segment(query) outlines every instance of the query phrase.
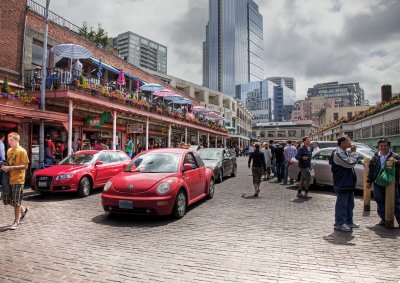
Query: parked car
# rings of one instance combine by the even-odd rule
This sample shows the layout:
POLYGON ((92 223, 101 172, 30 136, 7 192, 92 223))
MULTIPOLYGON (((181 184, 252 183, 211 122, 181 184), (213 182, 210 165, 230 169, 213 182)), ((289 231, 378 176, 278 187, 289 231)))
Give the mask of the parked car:
MULTIPOLYGON (((311 145, 313 145, 314 142, 316 142, 318 143, 318 147, 321 149, 329 147, 337 147, 337 141, 311 141, 311 145)), ((370 146, 363 143, 356 142, 352 142, 352 144, 356 145, 357 148, 362 148, 370 150, 376 150, 371 147, 370 146)))
POLYGON ((123 171, 129 164, 131 160, 124 152, 120 151, 105 150, 101 151, 79 151, 69 156, 63 160, 57 165, 36 171, 34 173, 31 183, 33 189, 40 192, 50 192, 54 193, 61 192, 76 192, 83 197, 88 196, 91 190, 95 188, 103 187, 110 178, 123 171))
POLYGON ((178 219, 184 216, 188 206, 205 197, 212 198, 214 195, 214 178, 212 170, 206 168, 203 162, 197 153, 187 149, 175 148, 161 148, 144 152, 135 157, 127 168, 122 172, 111 179, 104 187, 102 195, 102 205, 104 210, 113 213, 144 214, 169 215, 171 214, 178 219))
POLYGON ((237 164, 236 157, 229 149, 225 148, 204 148, 197 151, 197 152, 202 159, 206 166, 207 167, 213 170, 216 182, 221 183, 224 177, 229 176, 235 177, 237 173, 237 164))
MULTIPOLYGON (((327 147, 329 148, 324 148, 313 154, 311 162, 312 169, 314 170, 314 179, 312 180, 312 184, 317 185, 328 185, 332 186, 333 182, 331 168, 329 164, 329 159, 333 151, 337 147, 327 147)), ((363 189, 363 169, 364 171, 363 161, 365 157, 372 158, 375 153, 373 150, 364 148, 357 148, 357 152, 359 156, 358 162, 355 166, 355 171, 357 175, 357 180, 356 189, 363 189)), ((298 166, 298 162, 294 157, 290 162, 288 173, 289 177, 295 180, 300 180, 301 173, 298 166)))

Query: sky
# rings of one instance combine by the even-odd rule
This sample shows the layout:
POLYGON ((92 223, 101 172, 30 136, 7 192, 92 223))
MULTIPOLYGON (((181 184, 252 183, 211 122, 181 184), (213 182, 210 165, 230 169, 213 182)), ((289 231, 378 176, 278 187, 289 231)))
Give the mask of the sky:
MULTIPOLYGON (((308 89, 318 83, 337 81, 341 83, 359 82, 365 93, 365 97, 372 103, 380 101, 380 87, 385 84, 391 84, 393 93, 400 93, 400 1, 394 0, 255 0, 263 17, 265 66, 264 71, 265 77, 276 76, 287 76, 296 78, 297 90, 297 99, 305 99, 308 89)), ((113 37, 126 31, 131 31, 166 46, 168 50, 168 74, 196 84, 202 84, 202 44, 205 39, 205 28, 208 21, 208 0, 64 0, 60 1, 50 0, 50 10, 79 26, 84 22, 96 28, 99 23, 108 32, 108 36, 113 37)), ((45 5, 45 0, 36 0, 40 5, 45 5)))

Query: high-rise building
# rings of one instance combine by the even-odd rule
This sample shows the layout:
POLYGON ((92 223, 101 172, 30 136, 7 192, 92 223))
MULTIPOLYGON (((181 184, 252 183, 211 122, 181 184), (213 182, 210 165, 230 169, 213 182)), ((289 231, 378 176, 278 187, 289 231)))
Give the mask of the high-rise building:
POLYGON ((120 57, 132 64, 136 66, 141 67, 161 73, 167 74, 167 47, 158 43, 129 31, 124 33, 120 34, 112 40, 113 45, 118 51, 120 57))
POLYGON ((258 81, 242 84, 236 86, 236 98, 242 101, 246 108, 250 110, 253 116, 253 123, 262 123, 276 121, 289 121, 291 118, 290 114, 296 99, 296 95, 294 91, 285 86, 280 86, 268 80, 264 80, 262 81, 258 81))
POLYGON ((209 0, 209 21, 206 28, 206 40, 203 44, 203 85, 207 87, 227 94, 231 96, 235 96, 235 86, 255 81, 262 81, 264 77, 263 31, 263 18, 258 9, 258 5, 252 0, 209 0))
POLYGON ((293 90, 294 91, 296 91, 296 81, 294 78, 290 77, 268 77, 267 80, 271 81, 278 85, 283 86, 285 86, 293 90))
POLYGON ((364 105, 364 90, 360 87, 359 83, 352 83, 340 84, 337 82, 330 82, 326 83, 322 83, 314 85, 313 87, 308 89, 307 94, 307 98, 316 97, 320 97, 318 96, 334 98, 336 99, 335 107, 359 106, 364 105))

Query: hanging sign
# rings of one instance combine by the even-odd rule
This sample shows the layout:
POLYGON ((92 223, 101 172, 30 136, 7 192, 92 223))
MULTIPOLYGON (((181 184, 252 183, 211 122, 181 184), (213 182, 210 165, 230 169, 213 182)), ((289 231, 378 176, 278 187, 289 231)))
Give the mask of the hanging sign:
POLYGON ((108 121, 111 117, 111 113, 109 112, 105 112, 99 116, 95 117, 88 117, 85 123, 86 127, 89 128, 99 128, 104 124, 108 122, 108 121))
POLYGON ((128 124, 126 130, 126 131, 128 134, 131 133, 143 133, 143 124, 128 124))

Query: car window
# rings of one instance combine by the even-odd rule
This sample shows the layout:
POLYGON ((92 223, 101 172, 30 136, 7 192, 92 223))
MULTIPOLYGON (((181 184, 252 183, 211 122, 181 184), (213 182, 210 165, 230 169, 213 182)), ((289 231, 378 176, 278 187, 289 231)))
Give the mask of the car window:
POLYGON ((63 160, 58 164, 62 165, 89 165, 93 160, 94 155, 92 154, 80 154, 76 153, 78 154, 73 154, 69 156, 63 160))
POLYGON ((188 163, 193 165, 194 168, 198 168, 199 167, 193 154, 191 153, 187 153, 184 160, 184 164, 188 163))
POLYGON ((130 160, 128 156, 125 154, 121 152, 118 152, 119 159, 122 161, 126 161, 130 160))
POLYGON ((110 152, 111 163, 116 162, 120 162, 121 160, 117 152, 110 152))
POLYGON ((106 164, 111 162, 110 154, 107 152, 103 152, 101 153, 100 153, 97 159, 99 161, 101 161, 106 164))
POLYGON ((314 159, 321 160, 329 160, 330 157, 333 151, 334 150, 322 150, 318 152, 314 157, 314 159))
POLYGON ((153 173, 170 173, 177 172, 179 163, 179 160, 181 155, 176 153, 148 153, 137 156, 127 168, 124 172, 132 172, 153 173))
POLYGON ((230 152, 228 151, 230 150, 225 150, 224 154, 224 158, 230 158, 231 156, 230 152))
POLYGON ((217 160, 221 159, 222 155, 222 150, 218 149, 201 149, 197 151, 197 152, 203 160, 217 160))
POLYGON ((203 167, 204 165, 203 161, 202 160, 198 154, 194 153, 194 155, 198 165, 200 166, 198 167, 203 167))

